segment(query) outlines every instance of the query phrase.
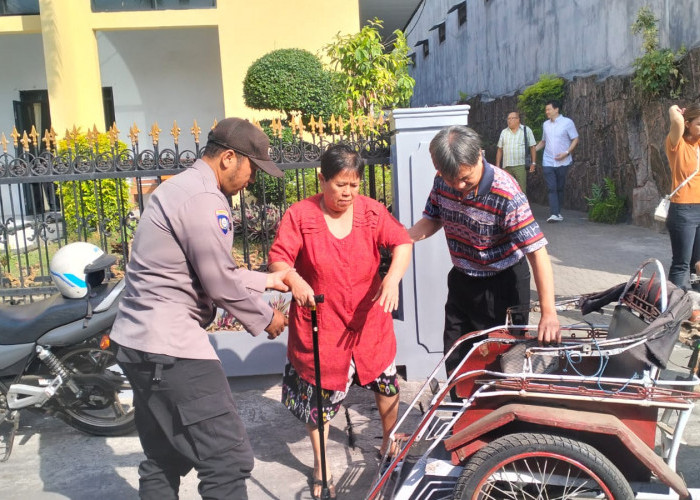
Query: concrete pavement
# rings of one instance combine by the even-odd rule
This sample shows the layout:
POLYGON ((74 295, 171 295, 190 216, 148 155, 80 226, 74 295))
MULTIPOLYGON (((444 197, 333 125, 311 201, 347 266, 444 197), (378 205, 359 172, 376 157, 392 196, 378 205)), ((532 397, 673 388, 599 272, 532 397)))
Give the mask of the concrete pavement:
MULTIPOLYGON (((84 435, 54 418, 24 412, 12 457, 8 462, 0 464, 0 498, 8 500, 45 499, 104 500, 137 498, 138 479, 137 468, 143 457, 138 439, 135 435, 115 438, 103 438, 84 435)), ((587 222, 584 212, 563 211, 564 222, 551 224, 544 222, 549 214, 545 207, 534 206, 534 211, 550 243, 548 248, 553 261, 556 293, 560 297, 602 290, 627 279, 645 258, 656 257, 668 268, 671 252, 667 235, 651 230, 628 225, 611 226, 587 222)), ((280 376, 229 379, 240 413, 246 423, 256 456, 256 465, 248 487, 250 499, 310 499, 308 479, 312 471, 313 461, 304 426, 289 414, 280 403, 280 376)), ((346 401, 356 443, 354 449, 348 446, 347 422, 343 411, 332 421, 328 455, 340 498, 361 499, 373 480, 377 470, 376 450, 382 440, 378 415, 372 395, 354 387, 346 401)), ((700 487, 700 420, 695 412, 686 432, 687 445, 681 448, 678 467, 691 487, 700 487)), ((196 474, 192 473, 182 480, 181 499, 198 499, 196 474)), ((402 385, 402 402, 409 401, 422 381, 408 381, 402 385)), ((679 346, 673 356, 678 364, 683 364, 691 351, 679 346)))

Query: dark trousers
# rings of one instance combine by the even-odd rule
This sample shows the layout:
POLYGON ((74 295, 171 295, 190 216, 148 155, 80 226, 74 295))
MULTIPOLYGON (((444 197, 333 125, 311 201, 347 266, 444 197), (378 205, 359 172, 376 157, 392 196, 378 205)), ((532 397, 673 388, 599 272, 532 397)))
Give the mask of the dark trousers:
POLYGON ((227 379, 218 360, 197 360, 156 356, 120 346, 120 364, 131 384, 134 396, 135 422, 146 459, 139 466, 140 485, 139 492, 141 499, 164 500, 177 499, 181 476, 185 475, 194 467, 200 480, 199 493, 203 499, 247 499, 246 480, 252 471, 254 458, 244 425, 237 413, 227 379), (124 352, 131 361, 136 361, 140 358, 142 362, 124 362, 124 352), (159 370, 161 374, 160 382, 153 381, 159 370), (149 360, 165 361, 158 370, 158 363, 149 360))
POLYGON ((564 202, 564 196, 567 171, 571 165, 566 166, 552 167, 543 166, 543 175, 547 186, 550 211, 551 215, 561 215, 561 207, 564 202))
MULTIPOLYGON (((448 351, 459 337, 467 333, 505 324, 506 314, 509 307, 520 305, 530 305, 530 272, 527 259, 523 258, 513 266, 491 277, 477 278, 468 276, 454 267, 448 274, 448 298, 445 306, 444 353, 448 351)), ((472 343, 465 341, 446 361, 446 371, 450 374, 472 347, 472 343)), ((529 315, 527 311, 521 314, 513 314, 513 324, 528 324, 529 315)))
MULTIPOLYGON (((695 272, 694 264, 700 260, 700 204, 685 204, 671 203, 666 223, 670 238, 672 253, 672 260, 668 280, 685 290, 689 288, 690 273, 695 272)), ((700 291, 700 285, 694 285, 693 288, 700 291)))

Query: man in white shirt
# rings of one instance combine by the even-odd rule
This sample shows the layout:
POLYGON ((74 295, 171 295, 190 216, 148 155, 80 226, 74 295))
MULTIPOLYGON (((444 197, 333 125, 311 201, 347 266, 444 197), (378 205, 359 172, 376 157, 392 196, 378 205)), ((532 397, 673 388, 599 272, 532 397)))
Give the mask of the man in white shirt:
POLYGON ((547 185, 550 210, 550 216, 546 222, 563 222, 560 209, 563 204, 566 175, 569 167, 572 163, 572 152, 577 147, 579 140, 576 128, 572 120, 559 114, 561 104, 556 100, 551 100, 546 103, 545 112, 548 119, 543 124, 543 133, 542 140, 537 144, 536 149, 538 151, 544 148, 543 161, 543 174, 547 185))
POLYGON ((516 179, 523 193, 526 193, 527 177, 526 165, 529 165, 529 171, 534 172, 536 164, 535 140, 532 130, 528 127, 520 124, 520 112, 514 111, 508 114, 507 121, 507 128, 502 130, 497 144, 496 162, 496 166, 504 169, 516 179))

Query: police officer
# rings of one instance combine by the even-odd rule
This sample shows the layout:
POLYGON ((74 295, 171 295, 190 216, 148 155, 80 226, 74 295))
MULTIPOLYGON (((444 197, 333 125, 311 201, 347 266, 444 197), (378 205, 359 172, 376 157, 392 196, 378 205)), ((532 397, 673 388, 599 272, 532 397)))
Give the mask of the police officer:
POLYGON ((119 346, 118 359, 133 388, 136 425, 146 458, 139 466, 140 498, 164 500, 178 497, 180 478, 194 468, 198 471, 200 496, 209 499, 247 499, 245 480, 253 469, 253 453, 243 424, 237 413, 225 374, 205 330, 218 306, 233 314, 253 336, 265 331, 270 339, 276 338, 286 327, 284 314, 271 308, 261 295, 265 288, 287 291, 282 281, 286 272, 266 274, 238 268, 231 256, 233 236, 228 198, 253 182, 258 168, 278 178, 284 175, 268 157, 269 140, 263 132, 244 119, 228 118, 221 121, 209 134, 203 157, 191 167, 160 185, 152 195, 135 232, 131 258, 127 266, 125 292, 110 336, 119 346))

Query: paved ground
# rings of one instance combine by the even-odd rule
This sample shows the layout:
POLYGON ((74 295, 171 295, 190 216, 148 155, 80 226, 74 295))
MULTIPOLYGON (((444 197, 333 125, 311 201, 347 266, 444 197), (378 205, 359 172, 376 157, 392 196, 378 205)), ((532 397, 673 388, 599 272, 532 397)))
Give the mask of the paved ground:
MULTIPOLYGON (((101 438, 84 435, 55 419, 24 412, 12 457, 8 462, 0 464, 0 497, 7 500, 22 499, 137 499, 137 465, 143 457, 137 437, 101 438)), ((554 266, 556 292, 558 297, 602 290, 627 279, 640 262, 650 257, 659 258, 667 268, 671 257, 667 236, 651 230, 627 225, 611 226, 589 223, 583 213, 564 211, 565 222, 557 224, 543 224, 554 266)), ((279 377, 230 379, 240 413, 247 425, 256 456, 256 466, 249 484, 249 494, 251 499, 310 499, 308 480, 313 462, 303 426, 286 412, 279 402, 281 390, 279 377)), ((370 396, 361 390, 352 391, 346 403, 356 439, 355 449, 348 447, 347 422, 343 412, 334 419, 330 435, 329 456, 340 497, 350 499, 362 498, 372 481, 377 469, 376 449, 381 441, 378 414, 370 396)), ((679 467, 691 487, 700 487, 700 419, 695 414, 686 433, 687 443, 680 452, 679 467)), ((191 473, 182 482, 181 499, 197 499, 197 477, 191 473)), ((402 400, 409 401, 420 382, 411 380, 403 385, 402 400)), ((686 348, 678 347, 673 358, 680 366, 686 363, 690 351, 686 348)), ((534 207, 538 220, 544 221, 548 215, 544 207, 534 207)))

